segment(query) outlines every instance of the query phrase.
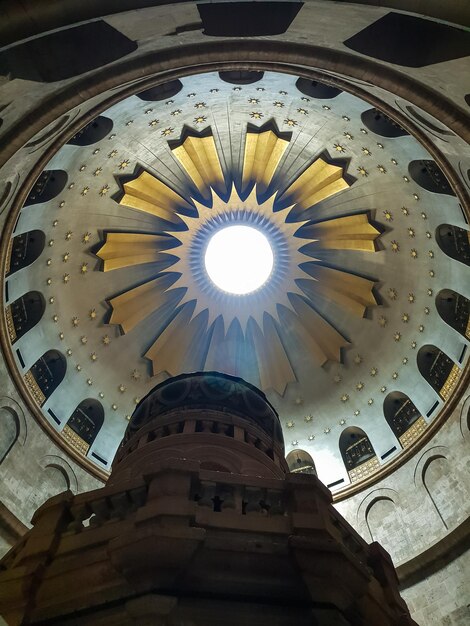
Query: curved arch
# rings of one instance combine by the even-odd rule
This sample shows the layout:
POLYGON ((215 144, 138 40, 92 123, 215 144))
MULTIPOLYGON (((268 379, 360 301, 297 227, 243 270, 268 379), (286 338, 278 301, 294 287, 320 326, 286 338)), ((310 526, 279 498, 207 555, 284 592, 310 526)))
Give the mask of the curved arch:
POLYGON ((460 415, 460 428, 461 434, 463 439, 470 439, 470 395, 468 395, 463 401, 461 408, 460 415))
POLYGON ((340 88, 325 84, 319 81, 306 79, 307 78, 298 78, 295 84, 298 90, 305 95, 317 99, 332 99, 338 96, 342 91, 340 88))
POLYGON ((36 400, 41 406, 47 400, 62 381, 65 375, 67 365, 65 357, 58 350, 49 350, 40 357, 33 365, 25 376, 26 381, 36 400))
POLYGON ((286 459, 289 469, 291 473, 297 473, 310 474, 317 475, 315 464, 311 455, 307 452, 301 449, 295 449, 287 454, 286 459))
POLYGON ((421 477, 422 483, 437 513, 447 531, 448 526, 431 492, 429 485, 427 484, 426 475, 430 465, 434 462, 440 459, 447 461, 447 458, 442 454, 434 454, 426 459, 421 472, 421 477))
POLYGON ((405 447, 406 438, 404 436, 409 430, 420 418, 424 422, 423 427, 426 425, 418 409, 407 395, 399 391, 392 391, 384 399, 383 407, 384 417, 395 435, 403 447, 405 447))
POLYGON ((343 430, 339 439, 339 446, 344 465, 352 482, 357 481, 372 473, 380 466, 374 449, 365 431, 357 427, 352 426, 343 430))
POLYGON ((78 493, 78 481, 75 472, 69 462, 65 459, 57 455, 46 455, 40 459, 39 464, 43 469, 50 468, 56 469, 61 472, 70 490, 74 493, 78 493))
POLYGON ((10 257, 7 261, 6 273, 10 275, 32 264, 40 256, 44 249, 45 243, 45 233, 40 230, 33 230, 21 234, 14 237, 11 244, 11 250, 10 257))
POLYGON ((98 142, 111 132, 114 124, 112 120, 104 115, 99 115, 80 130, 67 142, 69 145, 82 146, 88 146, 98 142))
POLYGON ((456 196, 447 179, 442 171, 434 160, 427 159, 425 160, 415 160, 410 162, 408 166, 408 170, 411 178, 420 186, 424 189, 430 192, 456 196))
POLYGON ((19 436, 20 428, 18 417, 15 411, 9 407, 2 407, 0 409, 0 464, 3 462, 17 441, 19 436))
POLYGON ((470 340, 470 300, 458 293, 450 289, 442 289, 437 295, 435 301, 437 310, 441 318, 450 326, 464 337, 470 340))
POLYGON ((383 112, 375 108, 372 108, 365 111, 361 114, 361 119, 364 125, 369 130, 380 136, 388 138, 395 138, 408 135, 410 134, 403 129, 383 112))
POLYGON ((22 446, 25 444, 27 437, 27 425, 23 409, 14 399, 7 396, 0 396, 0 407, 8 409, 14 412, 18 421, 19 429, 17 443, 22 446))
POLYGON ((438 244, 442 251, 450 257, 465 264, 470 266, 470 233, 468 230, 448 224, 440 224, 436 230, 435 237, 438 244))
POLYGON ((219 71, 219 78, 225 82, 230 83, 236 85, 241 85, 252 84, 259 81, 263 78, 264 73, 263 71, 243 70, 228 70, 224 71, 219 71))
POLYGON ((136 94, 138 98, 144 101, 162 101, 171 98, 180 92, 183 87, 183 83, 178 79, 155 86, 136 94))
POLYGON ((41 319, 45 310, 45 300, 42 294, 37 291, 30 291, 19 298, 7 307, 6 314, 11 343, 19 339, 32 329, 41 319))
POLYGON ((104 421, 104 410, 102 405, 99 401, 89 398, 82 401, 76 408, 68 420, 62 432, 63 436, 71 445, 82 453, 86 454, 94 441, 104 421))
POLYGON ((36 204, 48 202, 58 196, 64 189, 68 179, 68 174, 63 170, 44 170, 35 182, 28 195, 23 206, 31 206, 36 204))
POLYGON ((444 446, 434 446, 429 448, 423 452, 416 463, 413 476, 415 488, 422 485, 421 476, 422 478, 422 469, 428 457, 435 455, 440 455, 446 458, 450 451, 448 447, 444 446))
POLYGON ((423 377, 443 400, 447 399, 451 388, 456 382, 460 369, 451 358, 446 355, 442 350, 431 344, 428 344, 421 347, 417 355, 417 365, 420 372, 423 377))

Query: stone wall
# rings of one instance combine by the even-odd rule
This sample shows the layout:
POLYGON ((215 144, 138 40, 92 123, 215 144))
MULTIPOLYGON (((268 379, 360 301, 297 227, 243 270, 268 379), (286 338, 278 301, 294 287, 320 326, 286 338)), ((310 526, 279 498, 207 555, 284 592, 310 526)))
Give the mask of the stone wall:
POLYGON ((413 618, 422 626, 441 624, 464 625, 470 622, 470 597, 468 592, 470 577, 470 562, 468 548, 470 500, 469 472, 470 468, 469 446, 470 438, 469 420, 470 395, 466 395, 438 433, 406 463, 392 474, 363 492, 336 504, 337 509, 367 541, 378 540, 391 555, 400 578, 404 597, 409 602, 413 618))
POLYGON ((458 558, 443 567, 422 581, 403 589, 400 593, 407 603, 414 619, 422 626, 462 626, 468 624, 470 619, 470 593, 469 589, 470 573, 470 555, 467 551, 458 558))

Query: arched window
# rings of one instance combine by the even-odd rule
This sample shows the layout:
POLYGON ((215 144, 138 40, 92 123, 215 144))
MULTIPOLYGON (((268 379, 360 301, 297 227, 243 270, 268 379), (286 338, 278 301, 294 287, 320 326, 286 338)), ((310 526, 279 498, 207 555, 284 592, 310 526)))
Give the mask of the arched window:
POLYGON ((8 407, 0 407, 0 463, 2 463, 18 438, 19 434, 19 422, 16 413, 8 407))
POLYGON ((86 399, 78 405, 70 417, 62 432, 65 439, 76 449, 80 452, 85 455, 88 451, 103 423, 104 419, 104 409, 99 401, 92 399, 86 399))
POLYGON ((317 475, 315 465, 313 459, 310 454, 305 451, 301 449, 294 449, 287 455, 286 459, 289 469, 291 473, 295 473, 312 474, 317 475))
POLYGON ((223 71, 219 72, 220 79, 224 81, 232 84, 239 85, 251 84, 257 82, 263 78, 264 72, 260 71, 240 70, 230 70, 228 71, 223 71))
POLYGON ((357 427, 347 427, 341 434, 339 442, 340 451, 351 482, 356 482, 374 473, 380 465, 372 445, 368 437, 364 431, 357 427))
POLYGON ((10 339, 13 342, 20 338, 35 326, 41 319, 44 313, 45 307, 45 300, 41 293, 36 291, 30 291, 16 300, 6 308, 6 315, 7 323, 10 339))
POLYGON ((26 200, 24 206, 29 206, 41 203, 44 203, 53 199, 61 193, 67 183, 68 177, 67 173, 62 170, 45 170, 39 177, 30 191, 26 200))
POLYGON ((394 138, 408 135, 409 133, 400 127, 400 126, 381 111, 375 108, 372 108, 365 111, 361 114, 361 120, 366 128, 378 135, 389 138, 394 138))
POLYGON ((313 98, 322 99, 330 99, 334 98, 340 94, 342 90, 336 87, 328 85, 319 81, 311 80, 304 78, 299 78, 296 82, 296 86, 299 91, 305 95, 313 98))
POLYGON ((417 362, 418 368, 421 374, 439 395, 445 400, 448 398, 458 379, 460 372, 460 368, 443 351, 432 345, 424 345, 419 351, 417 357, 417 362))
POLYGON ((82 146, 89 146, 101 140, 109 134, 113 127, 113 122, 110 118, 103 116, 99 116, 90 122, 75 134, 67 143, 71 145, 82 146))
POLYGON ((175 80, 173 81, 169 81, 160 85, 150 88, 135 95, 143 101, 159 101, 166 100, 174 96, 181 91, 183 85, 180 80, 175 80))
POLYGON ((437 294, 436 299, 436 307, 441 318, 450 326, 466 338, 470 340, 470 300, 454 291, 448 289, 444 289, 437 294))
POLYGON ((447 224, 441 224, 436 231, 436 240, 441 249, 450 257, 463 263, 470 266, 470 231, 459 227, 447 224))
POLYGON ((411 178, 419 185, 423 188, 431 192, 449 195, 455 195, 446 177, 435 161, 431 160, 414 160, 409 163, 408 168, 411 178))
POLYGON ((7 268, 8 273, 12 274, 17 271, 32 264, 40 255, 44 249, 45 241, 45 233, 39 230, 33 230, 13 237, 9 265, 7 268))
POLYGON ((66 359, 61 353, 55 350, 50 350, 39 358, 25 375, 25 381, 29 389, 37 403, 42 406, 61 382, 65 376, 66 368, 66 359))
POLYGON ((399 440, 403 448, 409 445, 423 432, 427 424, 417 408, 407 395, 397 391, 388 394, 384 401, 383 409, 385 418, 390 427, 395 435, 399 440))

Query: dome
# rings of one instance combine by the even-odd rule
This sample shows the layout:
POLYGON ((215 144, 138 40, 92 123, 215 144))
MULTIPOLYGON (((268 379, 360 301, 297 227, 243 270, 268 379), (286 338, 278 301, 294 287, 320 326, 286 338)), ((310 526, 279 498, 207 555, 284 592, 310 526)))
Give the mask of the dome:
POLYGON ((232 414, 238 415, 254 423, 279 444, 283 447, 283 438, 278 416, 262 392, 240 378, 216 372, 198 372, 189 374, 182 374, 160 383, 142 400, 136 408, 127 427, 123 441, 124 445, 140 428, 144 427, 149 420, 165 416, 176 408, 183 409, 228 411, 232 414))
MULTIPOLYGON (((26 200, 10 216, 9 249, 5 259, 6 314, 10 341, 6 347, 18 382, 40 420, 72 454, 100 477, 106 475, 134 408, 157 382, 185 371, 216 371, 243 378, 264 391, 281 418, 287 451, 301 446, 314 457, 320 479, 336 492, 352 488, 390 470, 435 429, 461 381, 466 362, 468 303, 465 293, 467 229, 453 172, 411 119, 383 102, 372 107, 364 92, 342 78, 327 76, 313 80, 291 73, 265 69, 258 71, 188 73, 143 91, 140 84, 83 126, 74 125, 40 172, 32 171, 26 200), (252 231, 267 241, 274 263, 260 287, 233 294, 214 283, 205 259, 214 239, 233 227, 252 231), (90 393, 105 413, 103 423, 86 438, 66 420, 90 393), (340 440, 346 428, 360 428, 370 443, 352 464, 346 463, 340 440), (465 317, 460 333, 440 314, 435 301, 450 288, 458 294, 460 306, 449 318, 465 317), (39 320, 30 312, 24 294, 38 291, 48 306, 39 320), (391 392, 404 398, 391 417, 384 412, 384 402, 391 392), (62 359, 62 379, 52 375, 47 355, 52 351, 62 359), (35 323, 23 336, 18 312, 24 308, 35 323), (423 367, 422 348, 434 345, 429 363, 423 367), (412 417, 402 420, 405 402, 416 407, 412 417), (39 377, 52 376, 43 390, 39 377)), ((233 246, 234 271, 249 252, 242 242, 233 246)), ((224 263, 224 246, 219 247, 215 267, 224 263)))
POLYGON ((467 515, 468 477, 464 465, 469 429, 469 177, 468 10, 461 2, 429 3, 371 2, 280 2, 120 3, 118 7, 65 0, 67 10, 45 9, 36 2, 21 12, 13 1, 1 28, 4 46, 0 51, 0 164, 2 401, 0 408, 6 427, 0 454, 5 506, 26 523, 43 498, 64 489, 85 490, 107 481, 119 444, 154 387, 183 373, 221 372, 227 381, 242 379, 262 393, 279 418, 286 454, 302 450, 341 511, 368 538, 379 537, 412 582, 410 559, 433 554, 437 563, 467 515), (269 242, 273 264, 260 285, 246 293, 231 293, 211 280, 204 260, 210 243, 219 232, 236 225, 256 230, 269 242), (426 526, 416 512, 422 505, 426 526))

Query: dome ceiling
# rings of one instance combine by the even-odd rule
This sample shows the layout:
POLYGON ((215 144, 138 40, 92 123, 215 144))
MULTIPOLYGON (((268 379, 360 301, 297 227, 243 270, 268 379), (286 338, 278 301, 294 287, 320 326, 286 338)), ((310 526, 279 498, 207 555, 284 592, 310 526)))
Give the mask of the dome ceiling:
POLYGON ((458 333, 435 302, 442 290, 470 297, 467 265, 468 227, 456 196, 430 155, 417 140, 362 99, 336 88, 272 72, 198 74, 128 98, 111 107, 55 154, 21 210, 10 242, 11 254, 7 261, 8 319, 13 356, 26 391, 67 446, 106 472, 136 404, 159 380, 186 371, 219 370, 242 377, 263 389, 281 416, 287 451, 301 447, 313 456, 321 480, 336 489, 369 476, 419 438, 457 385, 465 360, 467 326, 458 333), (276 260, 272 275, 262 288, 243 296, 226 294, 213 285, 204 268, 203 256, 211 235, 231 224, 248 224, 267 234, 276 260), (102 425, 87 446, 66 421, 84 400, 99 414, 102 425), (349 472, 340 439, 345 430, 367 444, 363 456, 373 460, 359 476, 349 472), (34 364, 49 350, 66 363, 55 389, 42 389, 34 364), (18 323, 17 303, 33 292, 41 295, 46 309, 24 334, 18 323), (415 409, 414 429, 393 430, 383 413, 386 398, 415 409), (450 225, 454 239, 463 238, 456 261, 442 243, 444 223, 450 225), (448 360, 437 389, 432 372, 441 366, 440 350, 448 360), (434 360, 428 367, 420 362, 423 345, 434 360))

